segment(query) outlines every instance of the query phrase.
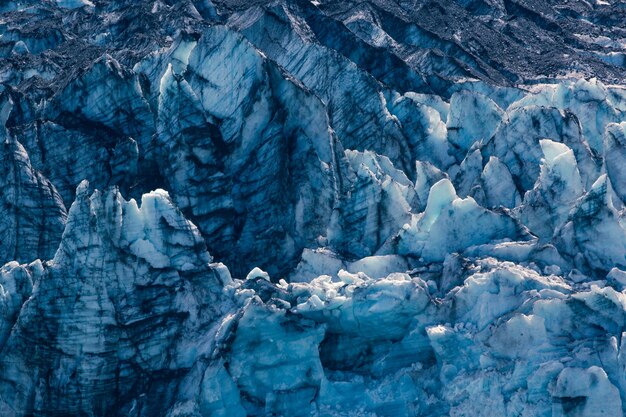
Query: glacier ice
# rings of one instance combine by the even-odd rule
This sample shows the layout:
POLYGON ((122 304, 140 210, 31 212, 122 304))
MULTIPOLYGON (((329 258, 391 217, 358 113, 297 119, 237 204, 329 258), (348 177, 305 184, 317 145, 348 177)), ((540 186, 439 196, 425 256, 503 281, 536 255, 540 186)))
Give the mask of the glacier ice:
POLYGON ((570 211, 584 192, 583 185, 575 157, 571 149, 564 144, 545 139, 539 142, 545 157, 542 160, 540 175, 534 188, 526 192, 523 204, 520 209, 520 217, 523 223, 528 226, 531 231, 540 238, 549 240, 568 218, 570 211))
POLYGON ((582 262, 582 258, 592 268, 607 271, 615 266, 620 267, 626 265, 626 255, 624 251, 626 247, 626 228, 622 220, 622 213, 615 208, 613 201, 613 194, 611 182, 605 173, 595 181, 591 189, 578 201, 577 205, 573 208, 567 223, 560 231, 558 238, 563 246, 563 253, 575 254, 575 261, 582 262))
POLYGON ((371 256, 410 219, 412 208, 415 204, 416 194, 412 183, 403 172, 394 167, 389 158, 368 152, 362 152, 346 150, 346 157, 355 179, 350 184, 345 197, 340 200, 334 209, 327 235, 329 244, 341 252, 349 253, 357 257, 371 256))
POLYGON ((626 190, 624 186, 626 182, 626 178, 624 178, 624 172, 623 167, 626 160, 626 123, 612 124, 607 125, 604 140, 604 160, 605 170, 611 179, 615 191, 623 202, 626 203, 626 190))
POLYGON ((608 2, 457 1, 407 2, 369 1, 101 0, 22 1, 0 3, 0 325, 0 415, 10 417, 404 416, 579 417, 626 415, 626 83, 621 61, 624 14, 608 2))
POLYGON ((510 215, 504 212, 500 213, 488 210, 478 205, 471 196, 464 199, 458 197, 453 185, 449 179, 443 179, 433 185, 429 194, 425 212, 412 216, 411 223, 407 223, 399 233, 397 243, 399 253, 423 258, 427 262, 442 262, 447 254, 460 251, 469 247, 488 243, 494 241, 507 239, 512 240, 517 238, 524 239, 524 232, 510 215))
POLYGON ((15 260, 22 262, 29 262, 39 258, 45 259, 53 256, 59 244, 64 229, 67 214, 66 209, 61 197, 52 183, 33 167, 25 148, 13 138, 7 137, 0 146, 0 163, 4 174, 0 180, 0 187, 2 187, 2 202, 0 226, 0 238, 2 242, 0 249, 0 259, 4 262, 15 260))
POLYGON ((486 206, 494 208, 500 206, 510 208, 518 207, 521 203, 521 198, 509 170, 497 157, 491 156, 485 165, 481 174, 481 186, 480 190, 484 196, 483 198, 486 206))
POLYGON ((448 133, 448 139, 453 147, 459 150, 460 155, 465 154, 472 146, 476 142, 485 141, 491 138, 502 121, 504 116, 503 110, 489 98, 480 94, 467 91, 462 91, 453 93, 450 99, 450 112, 448 115, 446 126, 448 133))
MULTIPOLYGON (((110 389, 127 391, 137 384, 153 385, 144 375, 163 373, 162 377, 155 379, 154 392, 165 392, 170 377, 175 378, 178 369, 189 368, 197 356, 208 347, 202 339, 214 332, 215 322, 227 307, 220 302, 222 282, 219 273, 209 263, 211 259, 197 228, 185 219, 173 205, 167 193, 160 191, 144 195, 140 206, 133 200, 125 201, 115 189, 89 194, 89 184, 84 182, 78 187, 76 200, 69 211, 67 225, 58 251, 51 261, 21 267, 9 264, 2 270, 4 301, 3 328, 14 327, 3 345, 2 368, 3 381, 0 408, 3 415, 14 416, 36 413, 52 415, 92 413, 97 402, 102 409, 119 406, 127 412, 133 407, 131 403, 121 405, 110 389), (28 298, 17 317, 12 309, 20 296, 28 298)), ((151 403, 148 408, 161 408, 157 403, 151 403)))

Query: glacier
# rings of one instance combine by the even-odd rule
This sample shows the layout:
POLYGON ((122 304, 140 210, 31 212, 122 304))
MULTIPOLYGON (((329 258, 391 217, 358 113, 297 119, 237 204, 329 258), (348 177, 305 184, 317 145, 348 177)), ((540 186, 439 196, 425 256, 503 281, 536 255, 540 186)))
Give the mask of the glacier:
POLYGON ((621 55, 626 54, 626 10, 615 2, 504 0, 331 1, 281 0, 25 0, 0 3, 0 415, 8 417, 139 417, 280 416, 617 417, 626 415, 626 79, 621 55))

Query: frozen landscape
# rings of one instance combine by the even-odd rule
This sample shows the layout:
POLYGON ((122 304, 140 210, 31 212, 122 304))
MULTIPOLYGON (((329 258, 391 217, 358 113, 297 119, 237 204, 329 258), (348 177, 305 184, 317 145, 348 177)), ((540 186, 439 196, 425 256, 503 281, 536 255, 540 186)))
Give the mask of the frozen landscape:
POLYGON ((5 0, 0 3, 0 405, 1 417, 196 417, 223 416, 621 417, 626 415, 626 8, 619 1, 549 0, 277 0, 5 0))

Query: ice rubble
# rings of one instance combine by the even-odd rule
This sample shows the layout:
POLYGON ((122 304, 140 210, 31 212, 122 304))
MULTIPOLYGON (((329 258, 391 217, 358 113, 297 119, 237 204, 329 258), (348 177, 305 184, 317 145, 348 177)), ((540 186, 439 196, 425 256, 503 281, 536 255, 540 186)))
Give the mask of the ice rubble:
MULTIPOLYGON (((187 176, 214 169, 216 174, 237 167, 235 155, 229 168, 195 130, 208 128, 214 141, 228 141, 229 127, 215 121, 225 117, 242 127, 259 121, 233 116, 240 105, 215 107, 196 93, 203 81, 188 82, 178 71, 195 61, 183 57, 205 43, 201 38, 174 62, 146 72, 159 79, 157 138, 168 151, 157 157, 169 159, 167 175, 175 195, 160 190, 141 196, 141 203, 124 200, 116 189, 90 192, 88 183, 79 185, 71 208, 59 249, 51 261, 20 265, 9 262, 0 272, 1 318, 0 327, 2 412, 13 417, 33 413, 92 412, 97 404, 104 409, 115 407, 132 416, 147 412, 170 416, 239 415, 464 415, 481 416, 616 415, 622 413, 626 382, 622 337, 626 316, 626 297, 619 291, 624 287, 626 235, 622 214, 622 196, 613 190, 611 179, 619 182, 620 125, 608 124, 604 142, 614 158, 583 172, 575 149, 583 150, 583 160, 595 165, 594 157, 578 132, 571 141, 554 119, 544 120, 545 108, 527 106, 496 112, 503 120, 482 131, 457 129, 468 149, 462 162, 418 161, 409 175, 395 166, 390 158, 370 151, 347 150, 333 156, 331 134, 314 131, 303 138, 324 138, 323 142, 305 142, 318 161, 336 164, 334 172, 343 178, 336 204, 316 248, 305 249, 288 282, 256 267, 243 280, 233 279, 225 265, 212 264, 199 229, 183 217, 175 203, 200 219, 215 220, 199 215, 205 188, 175 188, 190 181, 187 176), (538 130, 529 146, 542 152, 523 163, 538 165, 536 178, 530 176, 493 144, 522 137, 506 125, 522 117, 537 117, 553 127, 538 130), (127 397, 109 394, 118 388, 145 394, 127 397), (184 162, 192 154, 197 165, 191 171, 184 162), (464 190, 465 198, 457 196, 456 185, 464 190), (588 188, 585 183, 601 170, 588 188)), ((277 72, 250 49, 247 53, 269 92, 280 91, 281 100, 304 93, 276 78, 277 72)), ((222 29, 215 29, 218 43, 235 36, 222 29)), ((26 155, 20 143, 10 138, 7 143, 26 155)))
MULTIPOLYGON (((451 84, 447 78, 479 67, 468 55, 413 25, 384 13, 378 20, 367 10, 339 25, 308 1, 252 7, 231 14, 217 25, 193 27, 140 57, 100 55, 55 87, 52 95, 34 106, 17 87, 28 74, 4 72, 1 98, 2 194, 0 259, 10 261, 0 269, 0 414, 10 416, 116 415, 185 417, 262 415, 379 416, 617 416, 626 413, 626 310, 625 129, 626 93, 593 79, 501 89, 476 80, 451 84), (407 59, 405 47, 422 41, 461 55, 458 62, 423 51, 407 59), (411 67, 435 65, 442 72, 428 80, 445 98, 432 94, 411 67)), ((22 41, 5 30, 10 52, 28 57, 64 41, 56 35, 22 41)), ((219 19, 212 2, 183 3, 192 22, 200 13, 219 19)), ((36 79, 54 78, 58 68, 42 59, 30 73, 36 79)), ((59 1, 77 15, 94 13, 88 1, 59 1)), ((157 1, 149 11, 160 18, 169 5, 157 1)))
MULTIPOLYGON (((297 352, 274 346, 271 369, 281 369, 281 375, 257 371, 254 383, 238 361, 235 372, 243 377, 242 385, 233 386, 228 363, 244 353, 230 352, 205 370, 223 381, 224 398, 239 398, 234 409, 251 414, 328 415, 422 415, 523 416, 622 415, 625 391, 622 335, 626 306, 621 280, 626 245, 620 211, 622 198, 613 192, 609 175, 599 175, 600 169, 584 142, 563 140, 562 125, 551 132, 538 130, 536 143, 543 155, 534 157, 537 169, 534 186, 525 186, 505 154, 494 152, 488 140, 475 136, 469 154, 481 155, 468 192, 482 200, 483 208, 471 197, 459 198, 448 174, 427 162, 417 162, 414 183, 391 165, 391 161, 374 153, 345 151, 351 167, 349 199, 342 202, 339 219, 359 213, 362 220, 331 222, 328 244, 338 252, 346 251, 337 238, 368 249, 348 250, 363 260, 348 261, 330 249, 305 250, 300 263, 287 282, 254 287, 235 282, 234 295, 252 310, 266 323, 267 339, 285 338, 285 347, 303 343, 297 352), (594 281, 577 269, 594 275, 612 269, 606 280, 594 281), (397 236, 385 231, 385 223, 401 227, 397 236), (580 171, 575 148, 581 151, 586 170, 580 171), (310 344, 319 345, 303 361, 300 353, 309 351, 310 344), (284 380, 289 381, 264 392, 262 387, 284 380), (290 337, 281 332, 300 322, 290 337), (490 256, 515 259, 515 263, 496 260, 490 256), (444 269, 423 266, 443 262, 444 269), (380 211, 391 220, 381 222, 380 211), (281 324, 279 332, 268 322, 281 324)), ((257 350, 242 340, 236 344, 249 355, 250 364, 267 359, 266 346, 257 350)), ((235 341, 255 333, 255 329, 237 326, 235 341)), ((190 410, 200 410, 201 398, 183 403, 190 410)), ((613 136, 604 142, 621 149, 613 136)), ((543 109, 530 107, 531 114, 543 114, 543 109)), ((614 176, 621 172, 612 161, 614 176)), ((221 396, 210 404, 225 403, 221 396)), ((507 140, 520 137, 506 134, 507 140)))
MULTIPOLYGON (((538 173, 533 187, 524 186, 522 171, 489 142, 517 140, 520 136, 497 126, 520 117, 515 103, 511 114, 495 112, 503 119, 482 133, 469 129, 462 135, 468 156, 447 171, 440 161, 417 161, 413 181, 388 158, 370 151, 345 150, 340 169, 346 182, 327 231, 327 248, 306 249, 289 282, 271 283, 269 274, 256 267, 244 280, 232 280, 226 267, 212 264, 197 227, 185 220, 164 191, 143 195, 141 205, 123 200, 115 190, 87 195, 88 184, 79 185, 59 250, 51 262, 27 265, 7 264, 2 271, 2 370, 9 382, 2 385, 4 411, 13 415, 45 410, 88 410, 96 399, 134 413, 156 406, 149 401, 101 397, 121 372, 124 387, 139 383, 135 365, 151 376, 145 391, 165 396, 169 416, 246 414, 317 415, 394 415, 438 414, 487 416, 530 415, 595 415, 620 413, 626 388, 621 344, 626 298, 607 284, 621 285, 626 239, 620 212, 622 197, 613 191, 611 176, 619 182, 620 125, 608 124, 604 142, 614 159, 605 158, 605 173, 595 179, 588 191, 571 141, 560 142, 560 126, 538 132, 538 145, 544 157, 535 157, 538 173), (51 331, 40 327, 54 324, 58 354, 39 354, 32 350, 51 331), (579 271, 611 271, 607 280, 580 284, 579 271), (38 383, 36 374, 50 372, 57 362, 74 364, 38 383), (545 243, 557 248, 566 259, 540 254, 545 243), (164 371, 179 382, 179 390, 169 391, 170 382, 156 376, 164 371), (77 306, 70 315, 58 314, 77 296, 77 306), (458 196, 453 181, 476 198, 458 196), (519 264, 500 261, 490 256, 515 258, 519 264), (153 306, 151 313, 137 308, 146 303, 153 306), (211 293, 212 304, 197 297, 211 293), (598 235, 614 243, 608 249, 598 235), (167 337, 184 334, 174 344, 167 337)), ((210 126, 230 112, 206 116, 207 104, 169 63, 160 77, 158 137, 179 138, 190 148, 172 148, 169 159, 194 154, 205 167, 217 164, 213 148, 203 149, 188 126, 210 126), (174 120, 165 116, 173 112, 184 116, 174 120), (181 107, 181 97, 195 106, 181 107)), ((198 207, 193 196, 176 195, 182 207, 198 207)), ((167 175, 184 185, 186 172, 176 168, 167 175)), ((544 111, 537 107, 521 107, 540 118, 544 111)), ((222 127, 214 140, 229 140, 222 127)), ((322 146, 318 152, 329 161, 333 158, 322 146)))
MULTIPOLYGON (((184 218, 163 190, 144 195, 141 202, 125 201, 115 189, 90 195, 85 182, 78 189, 59 251, 51 262, 26 265, 8 264, 0 271, 3 356, 0 367, 8 382, 1 382, 3 413, 13 416, 37 412, 91 411, 96 399, 105 407, 118 407, 130 415, 151 411, 171 416, 230 415, 471 415, 475 416, 544 415, 614 415, 622 412, 622 398, 626 391, 622 333, 626 320, 626 296, 607 285, 612 280, 575 284, 556 267, 539 270, 535 264, 524 265, 487 258, 462 258, 461 264, 446 256, 447 273, 437 269, 408 271, 407 261, 395 255, 369 257, 349 265, 328 263, 335 255, 322 252, 307 258, 311 269, 336 273, 301 281, 272 283, 268 274, 256 267, 244 280, 232 279, 226 266, 213 264, 196 227, 184 218), (116 385, 144 387, 145 396, 127 399, 103 395, 116 385), (457 282, 446 286, 445 274, 456 276, 457 282), (55 340, 45 351, 38 351, 44 340, 55 340), (158 403, 150 401, 156 394, 162 398, 158 403)), ((435 183, 421 225, 433 227, 444 209, 457 201, 460 212, 478 210, 471 199, 458 199, 448 179, 435 183)), ((554 159, 571 151, 546 142, 546 157, 554 159)), ((610 275, 617 281, 623 272, 613 269, 610 275)), ((606 183, 601 178, 592 192, 606 183)))

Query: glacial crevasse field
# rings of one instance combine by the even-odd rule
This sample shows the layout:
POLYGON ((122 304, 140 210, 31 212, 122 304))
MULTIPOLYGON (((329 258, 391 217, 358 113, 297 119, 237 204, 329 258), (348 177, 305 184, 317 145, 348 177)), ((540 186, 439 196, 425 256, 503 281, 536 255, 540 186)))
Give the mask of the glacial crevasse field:
POLYGON ((5 0, 0 6, 0 264, 0 415, 8 417, 410 416, 489 417, 618 417, 626 414, 626 26, 626 6, 616 1, 461 0, 447 1, 335 1, 5 0))

